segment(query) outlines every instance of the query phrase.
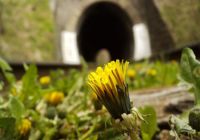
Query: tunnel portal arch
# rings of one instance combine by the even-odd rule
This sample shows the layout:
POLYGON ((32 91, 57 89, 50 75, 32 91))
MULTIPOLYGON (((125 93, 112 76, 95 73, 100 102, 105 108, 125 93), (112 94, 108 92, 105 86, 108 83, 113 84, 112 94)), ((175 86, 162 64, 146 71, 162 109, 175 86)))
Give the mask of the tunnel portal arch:
POLYGON ((109 52, 112 60, 118 59, 122 59, 129 60, 133 58, 133 42, 134 44, 132 28, 133 24, 132 21, 126 11, 116 4, 112 2, 96 2, 85 9, 79 20, 77 28, 77 42, 80 54, 85 58, 85 60, 90 62, 94 61, 97 54, 101 49, 107 49, 109 52))

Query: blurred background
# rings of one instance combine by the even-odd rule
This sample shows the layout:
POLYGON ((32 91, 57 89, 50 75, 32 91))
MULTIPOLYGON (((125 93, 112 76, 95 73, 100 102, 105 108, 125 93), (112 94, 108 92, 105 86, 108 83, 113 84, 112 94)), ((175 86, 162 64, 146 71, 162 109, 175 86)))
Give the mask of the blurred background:
POLYGON ((192 0, 175 0, 171 1, 165 0, 154 0, 149 1, 141 0, 109 0, 105 1, 97 0, 84 0, 82 1, 72 0, 0 0, 0 57, 10 62, 23 62, 66 63, 79 64, 79 56, 83 56, 88 61, 101 61, 100 58, 111 59, 122 58, 120 59, 138 60, 158 54, 194 44, 198 44, 200 37, 200 1, 192 0), (144 56, 144 50, 148 50, 144 56))
MULTIPOLYGON (((112 127, 109 114, 102 105, 99 99, 89 87, 87 83, 89 73, 93 70, 111 60, 122 59, 130 62, 127 72, 118 72, 118 67, 111 70, 114 76, 108 76, 112 73, 106 70, 103 74, 97 77, 111 92, 106 100, 118 98, 123 98, 121 94, 124 90, 129 89, 130 98, 133 102, 133 107, 138 107, 146 119, 137 125, 139 129, 135 129, 143 140, 173 140, 170 135, 177 136, 175 129, 178 128, 177 132, 184 132, 182 140, 189 140, 198 133, 197 140, 200 138, 197 128, 191 128, 190 124, 179 123, 188 119, 189 110, 200 104, 200 62, 196 60, 194 56, 200 59, 200 0, 194 0, 0 0, 0 139, 7 140, 17 139, 24 140, 62 140, 130 140, 127 136, 112 127), (116 82, 116 89, 113 82, 107 87, 112 77, 120 77, 120 84, 116 82), (172 115, 183 115, 179 118, 170 117, 172 115), (182 50, 187 47, 191 48, 194 53, 189 49, 182 50), (122 79, 126 75, 125 83, 122 79), (122 87, 127 83, 128 87, 122 87)), ((120 99, 120 105, 126 106, 127 100, 123 103, 120 99)), ((117 112, 121 109, 110 106, 117 112)), ((199 124, 195 122, 194 123, 200 131, 199 124)), ((137 111, 133 113, 138 117, 137 111)))

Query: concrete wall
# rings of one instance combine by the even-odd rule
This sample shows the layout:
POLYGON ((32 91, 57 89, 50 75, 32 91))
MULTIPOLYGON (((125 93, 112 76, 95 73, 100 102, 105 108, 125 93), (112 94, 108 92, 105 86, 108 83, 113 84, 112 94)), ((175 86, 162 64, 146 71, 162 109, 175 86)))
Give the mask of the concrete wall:
MULTIPOLYGON (((58 49, 58 57, 61 61, 62 59, 61 48, 61 32, 65 30, 65 31, 77 33, 78 29, 79 31, 80 24, 83 18, 85 10, 92 5, 98 2, 111 2, 117 5, 123 9, 127 14, 133 24, 132 26, 132 30, 133 30, 133 26, 138 23, 143 23, 147 26, 147 30, 149 30, 145 32, 150 34, 150 43, 143 43, 146 44, 151 44, 151 49, 148 48, 148 50, 152 50, 152 54, 156 54, 174 47, 173 39, 170 35, 164 22, 159 14, 158 10, 154 4, 154 2, 150 2, 151 5, 149 5, 144 1, 146 0, 52 0, 56 2, 55 3, 54 13, 56 25, 56 37, 57 41, 56 46, 58 49), (155 21, 150 21, 153 20, 155 21)), ((134 51, 134 43, 132 46, 133 49, 130 51, 134 51)), ((143 50, 145 50, 145 45, 144 48, 143 50)), ((144 35, 147 36, 149 35, 144 35)), ((131 50, 126 50, 129 51, 131 50)))
MULTIPOLYGON (((77 25, 81 17, 84 10, 89 6, 97 2, 103 1, 101 0, 57 0, 56 7, 55 15, 57 24, 59 26, 63 29, 70 31, 76 31, 77 25)), ((105 1, 112 2, 117 4, 123 9, 127 12, 131 19, 134 19, 135 16, 133 10, 134 8, 130 0, 103 0, 105 1)))

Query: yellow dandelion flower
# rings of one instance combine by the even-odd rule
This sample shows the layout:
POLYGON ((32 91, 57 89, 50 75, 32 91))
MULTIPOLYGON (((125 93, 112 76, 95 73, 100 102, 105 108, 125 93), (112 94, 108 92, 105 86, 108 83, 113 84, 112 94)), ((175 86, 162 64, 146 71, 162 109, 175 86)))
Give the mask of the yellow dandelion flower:
POLYGON ((157 71, 154 69, 150 69, 147 71, 147 75, 154 76, 158 75, 157 74, 157 71))
POLYGON ((127 74, 129 78, 134 79, 136 75, 136 71, 133 69, 128 69, 127 74))
POLYGON ((44 76, 39 79, 40 84, 44 85, 48 85, 51 81, 51 80, 50 76, 44 76))
POLYGON ((177 64, 177 61, 175 60, 171 60, 172 65, 173 64, 177 64))
POLYGON ((30 130, 32 126, 31 121, 27 119, 23 119, 21 123, 18 127, 18 128, 20 135, 24 135, 28 134, 28 133, 30 130))
POLYGON ((56 105, 62 102, 64 98, 64 93, 56 91, 53 92, 49 94, 46 94, 45 99, 47 102, 53 105, 56 105))
POLYGON ((95 93, 96 94, 98 99, 107 109, 112 116, 112 117, 116 119, 119 118, 121 119, 121 114, 125 113, 128 114, 130 113, 130 109, 131 109, 129 96, 128 89, 127 85, 125 81, 126 72, 128 67, 129 62, 121 62, 118 60, 114 61, 112 61, 105 65, 104 68, 100 67, 97 68, 95 72, 91 72, 88 76, 88 84, 95 93))

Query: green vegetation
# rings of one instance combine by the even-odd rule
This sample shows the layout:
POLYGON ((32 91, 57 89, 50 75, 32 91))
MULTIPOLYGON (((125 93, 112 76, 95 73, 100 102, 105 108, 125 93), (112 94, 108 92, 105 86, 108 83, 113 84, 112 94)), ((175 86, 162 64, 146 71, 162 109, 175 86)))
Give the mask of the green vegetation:
MULTIPOLYGON (((50 75, 39 77, 37 67, 33 65, 27 66, 25 64, 25 73, 20 80, 16 80, 9 65, 5 61, 1 59, 0 64, 1 69, 5 78, 9 84, 5 86, 3 81, 1 81, 1 93, 5 93, 0 98, 0 139, 8 140, 12 139, 19 140, 25 139, 36 140, 42 139, 46 140, 65 139, 94 140, 101 139, 118 140, 123 140, 127 139, 127 135, 123 135, 123 133, 119 132, 118 128, 113 128, 110 116, 105 109, 105 107, 100 107, 95 109, 95 104, 96 100, 88 89, 88 85, 85 85, 86 77, 88 75, 86 66, 80 71, 72 69, 66 73, 61 70, 56 70, 51 72, 50 75)), ((144 116, 148 123, 142 123, 142 128, 144 140, 150 140, 157 130, 156 118, 155 111, 150 107, 144 107, 140 110, 144 113, 149 115, 144 116), (147 131, 144 127, 150 127, 151 124, 151 131, 147 131)))
POLYGON ((55 52, 54 41, 54 32, 53 17, 52 13, 49 8, 48 0, 38 1, 40 0, 0 0, 1 16, 0 16, 4 30, 4 32, 0 33, 0 56, 9 61, 16 62, 33 61, 37 61, 39 62, 44 61, 46 62, 51 61, 55 61, 55 57, 54 50, 55 52))
MULTIPOLYGON (((118 139, 123 140, 127 139, 128 135, 124 135, 119 130, 118 123, 114 124, 111 117, 102 105, 88 88, 86 81, 88 73, 87 65, 84 64, 82 70, 71 69, 67 73, 62 70, 54 70, 48 75, 40 77, 38 75, 38 70, 35 65, 25 66, 24 67, 26 71, 20 80, 16 79, 12 72, 12 68, 2 59, 0 59, 0 67, 6 81, 0 81, 0 92, 4 94, 0 98, 0 139, 8 140, 13 139, 19 140, 24 139, 37 140, 42 139, 46 140, 63 139, 75 139, 86 140, 109 139, 114 140, 118 139)), ((169 120, 171 128, 170 134, 178 140, 182 135, 199 139, 199 130, 200 114, 199 103, 200 98, 199 94, 200 62, 195 57, 194 53, 189 49, 184 49, 181 59, 180 68, 178 63, 174 61, 166 63, 160 62, 151 62, 146 61, 138 64, 131 64, 127 72, 127 80, 130 90, 145 88, 151 88, 167 86, 177 84, 177 80, 176 76, 180 74, 181 85, 187 86, 195 96, 195 106, 179 117, 172 115, 169 120)), ((139 108, 139 110, 143 115, 144 120, 138 126, 141 133, 140 137, 144 140, 149 140, 153 139, 157 131, 159 131, 157 126, 156 113, 152 107, 147 106, 139 108)), ((125 132, 127 131, 121 128, 123 125, 119 128, 125 132)), ((137 115, 137 110, 134 112, 137 117, 137 115)), ((125 115, 124 117, 129 117, 125 115)))
POLYGON ((171 129, 171 134, 178 139, 180 135, 187 135, 195 139, 195 138, 199 139, 200 135, 200 61, 197 60, 192 50, 188 48, 185 48, 183 51, 181 58, 181 69, 180 73, 181 77, 181 82, 184 86, 185 85, 190 88, 191 92, 194 93, 195 101, 195 106, 187 112, 184 113, 180 118, 173 116, 170 119, 171 126, 172 130, 171 129))
POLYGON ((140 108, 140 112, 143 114, 149 114, 144 118, 146 122, 143 121, 141 124, 141 128, 142 138, 144 140, 152 140, 153 137, 158 129, 157 123, 156 114, 155 110, 150 106, 147 106, 143 108, 140 108))
POLYGON ((162 0, 163 1, 156 0, 157 5, 163 18, 167 25, 168 26, 173 38, 174 38, 176 45, 176 46, 181 47, 186 45, 187 44, 192 43, 199 42, 200 36, 199 28, 200 18, 200 13, 199 15, 200 7, 200 1, 187 0, 181 1, 183 0, 172 0, 174 1, 162 0))
POLYGON ((173 61, 168 62, 164 63, 160 61, 152 62, 145 61, 145 62, 138 63, 134 64, 130 64, 129 68, 127 72, 127 81, 130 89, 135 90, 135 89, 154 88, 166 87, 175 85, 178 83, 178 79, 177 76, 179 72, 179 66, 178 62, 173 60, 173 61))

